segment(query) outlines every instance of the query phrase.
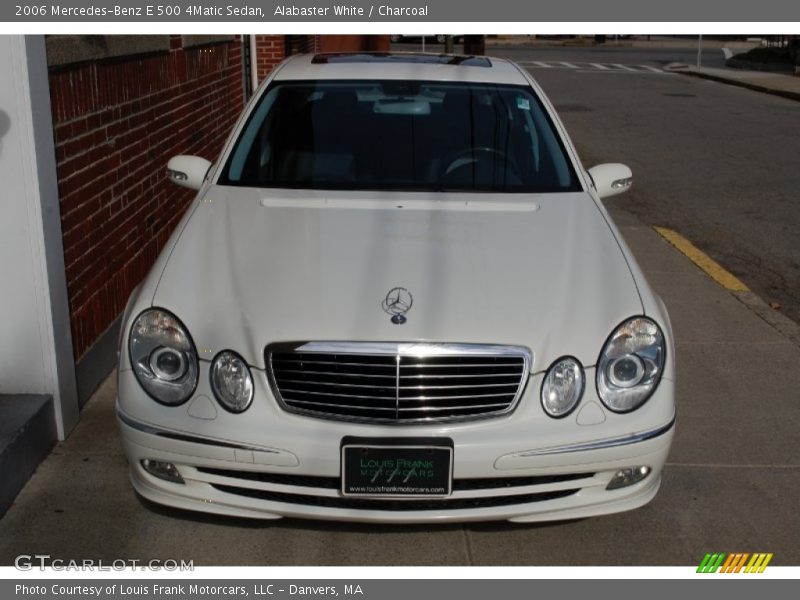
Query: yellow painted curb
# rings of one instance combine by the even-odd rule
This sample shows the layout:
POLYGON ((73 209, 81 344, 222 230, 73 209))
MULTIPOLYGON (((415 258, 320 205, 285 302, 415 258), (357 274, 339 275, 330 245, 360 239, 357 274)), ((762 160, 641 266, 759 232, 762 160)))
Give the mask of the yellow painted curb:
POLYGON ((667 228, 653 226, 653 229, 694 263, 710 277, 727 290, 737 292, 745 292, 750 289, 741 281, 706 254, 700 250, 684 237, 675 231, 667 228))

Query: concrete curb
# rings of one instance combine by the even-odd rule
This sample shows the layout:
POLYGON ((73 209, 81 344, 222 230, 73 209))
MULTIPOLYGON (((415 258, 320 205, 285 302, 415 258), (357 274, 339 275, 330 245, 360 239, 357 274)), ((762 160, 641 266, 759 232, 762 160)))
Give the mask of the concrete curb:
POLYGON ((28 480, 40 464, 49 454, 57 439, 53 404, 51 396, 35 395, 0 395, 0 464, 0 519, 4 515, 28 480))
POLYGON ((652 226, 653 230, 704 273, 705 276, 716 282, 719 286, 732 295, 765 322, 794 344, 800 348, 800 324, 773 309, 768 303, 749 289, 745 284, 707 254, 693 245, 690 241, 674 230, 657 226, 652 226))
POLYGON ((760 92, 778 96, 791 100, 800 101, 800 92, 794 92, 786 90, 781 90, 741 80, 731 79, 695 71, 679 70, 670 70, 669 72, 692 76, 700 78, 741 87, 760 92))
POLYGON ((775 329, 795 345, 800 347, 800 325, 791 319, 773 309, 762 299, 758 295, 751 291, 730 293, 764 321, 775 329))

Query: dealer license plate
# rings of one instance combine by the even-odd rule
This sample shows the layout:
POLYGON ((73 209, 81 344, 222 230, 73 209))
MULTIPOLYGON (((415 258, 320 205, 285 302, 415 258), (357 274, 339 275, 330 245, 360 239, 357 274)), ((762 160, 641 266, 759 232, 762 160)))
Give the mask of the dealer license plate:
POLYGON ((450 495, 452 484, 453 446, 449 440, 443 443, 436 439, 436 443, 413 445, 401 445, 363 442, 349 443, 346 439, 341 448, 342 470, 342 494, 348 496, 377 497, 444 497, 450 495))

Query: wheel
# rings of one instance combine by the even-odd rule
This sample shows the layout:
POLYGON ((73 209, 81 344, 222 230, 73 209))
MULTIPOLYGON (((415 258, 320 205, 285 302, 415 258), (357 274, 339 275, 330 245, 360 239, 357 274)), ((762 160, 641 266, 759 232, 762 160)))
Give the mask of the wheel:
POLYGON ((441 44, 445 43, 446 39, 446 35, 436 35, 436 41, 441 44))

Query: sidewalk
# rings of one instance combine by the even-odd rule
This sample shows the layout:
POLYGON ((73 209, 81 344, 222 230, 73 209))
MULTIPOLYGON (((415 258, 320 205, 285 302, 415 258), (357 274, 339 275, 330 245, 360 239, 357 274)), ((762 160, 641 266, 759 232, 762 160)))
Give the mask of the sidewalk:
POLYGON ((683 64, 674 63, 664 68, 668 71, 702 78, 732 85, 738 86, 795 100, 800 100, 800 76, 794 76, 769 72, 744 70, 729 68, 719 68, 699 67, 683 64))
POLYGON ((110 376, 90 400, 74 433, 42 463, 0 523, 0 565, 10 565, 19 554, 46 554, 63 559, 174 559, 195 560, 197 565, 678 565, 697 564, 708 551, 774 552, 774 565, 800 564, 796 508, 800 487, 800 402, 800 347, 758 315, 740 298, 721 287, 650 227, 624 211, 624 200, 608 203, 615 220, 648 279, 668 307, 676 337, 678 414, 676 434, 659 495, 649 505, 628 513, 568 522, 523 526, 504 523, 397 527, 287 520, 259 522, 174 511, 137 500, 129 484, 115 421, 115 378, 110 376))

